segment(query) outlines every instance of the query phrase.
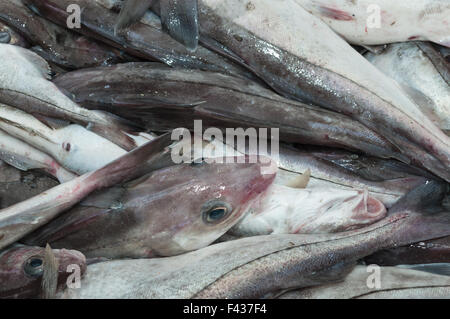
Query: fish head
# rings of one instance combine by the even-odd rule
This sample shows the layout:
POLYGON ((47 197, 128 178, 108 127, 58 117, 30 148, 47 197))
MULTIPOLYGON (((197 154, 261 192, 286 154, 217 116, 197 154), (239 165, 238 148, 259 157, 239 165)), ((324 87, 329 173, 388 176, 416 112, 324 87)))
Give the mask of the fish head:
MULTIPOLYGON (((0 253, 0 282, 2 283, 0 287, 0 298, 36 298, 40 297, 42 288, 41 287, 45 264, 45 248, 16 245, 0 253)), ((77 251, 62 249, 53 249, 52 251, 57 261, 58 269, 58 287, 62 288, 71 274, 75 274, 81 276, 86 272, 86 260, 83 254, 77 251)))
MULTIPOLYGON (((157 185, 160 190, 151 195, 159 201, 153 201, 152 205, 159 205, 153 210, 158 212, 158 219, 161 226, 154 236, 155 242, 154 250, 160 255, 165 256, 174 255, 202 248, 212 243, 238 222, 249 209, 273 182, 277 170, 265 170, 267 161, 263 162, 249 162, 247 157, 246 162, 239 162, 239 158, 244 156, 233 157, 234 162, 230 161, 226 157, 224 162, 181 164, 154 172, 148 180, 150 187, 157 185)), ((145 187, 147 193, 149 188, 145 187)))
POLYGON ((338 232, 347 231, 360 228, 372 224, 386 216, 387 210, 381 201, 370 195, 367 190, 362 190, 352 191, 333 189, 324 196, 321 207, 318 210, 316 218, 302 230, 305 232, 325 233, 330 232, 338 232), (313 231, 307 231, 307 227, 315 230, 313 231))

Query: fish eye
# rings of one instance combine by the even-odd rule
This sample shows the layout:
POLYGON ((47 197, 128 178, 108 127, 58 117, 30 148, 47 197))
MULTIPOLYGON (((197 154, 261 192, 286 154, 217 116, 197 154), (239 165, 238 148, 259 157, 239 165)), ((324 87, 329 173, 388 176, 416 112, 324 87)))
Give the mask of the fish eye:
POLYGON ((11 36, 9 32, 0 32, 0 43, 4 43, 7 44, 11 42, 11 36))
POLYGON ((24 268, 24 272, 28 275, 34 277, 38 277, 42 275, 43 271, 43 260, 42 258, 37 256, 33 256, 28 259, 25 263, 24 268))
POLYGON ((207 224, 215 224, 220 222, 226 218, 227 217, 228 217, 232 210, 231 206, 227 203, 221 201, 217 201, 215 200, 205 204, 203 207, 203 221, 207 224))

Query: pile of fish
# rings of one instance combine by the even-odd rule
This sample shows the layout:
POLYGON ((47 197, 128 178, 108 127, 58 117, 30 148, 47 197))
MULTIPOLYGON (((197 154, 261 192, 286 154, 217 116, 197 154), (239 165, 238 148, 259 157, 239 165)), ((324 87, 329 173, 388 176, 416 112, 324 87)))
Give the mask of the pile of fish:
POLYGON ((321 0, 1 0, 0 13, 0 298, 450 298, 450 4, 449 0, 367 1, 321 0), (270 147, 270 151, 219 138, 232 129, 236 132, 253 132, 270 147), (369 285, 370 268, 380 272, 379 285, 369 285), (202 124, 202 136, 197 135, 198 122, 202 124))

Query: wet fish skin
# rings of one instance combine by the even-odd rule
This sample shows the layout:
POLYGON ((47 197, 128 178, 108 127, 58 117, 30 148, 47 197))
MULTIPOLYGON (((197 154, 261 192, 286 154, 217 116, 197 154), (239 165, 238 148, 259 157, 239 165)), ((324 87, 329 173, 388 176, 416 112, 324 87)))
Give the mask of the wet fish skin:
POLYGON ((252 210, 237 224, 227 234, 240 237, 275 234, 313 234, 341 232, 364 227, 384 218, 387 212, 385 206, 378 200, 369 195, 368 191, 344 190, 334 187, 309 189, 307 185, 305 189, 294 188, 281 185, 272 185, 261 200, 257 210, 252 210))
POLYGON ((216 163, 196 165, 182 164, 155 171, 128 185, 118 186, 88 198, 74 208, 26 238, 24 243, 38 243, 49 242, 54 247, 65 247, 81 251, 89 258, 143 258, 175 255, 205 247, 217 239, 241 219, 243 215, 258 197, 264 192, 274 179, 275 173, 262 173, 262 163, 239 163, 239 158, 235 158, 233 163, 216 163), (220 209, 226 209, 226 214, 215 222, 207 221, 209 213, 220 209), (221 176, 219 181, 216 176, 221 176))
MULTIPOLYGON (((446 69, 443 65, 435 65, 429 57, 427 53, 438 55, 430 44, 425 44, 414 42, 406 43, 392 44, 384 53, 379 55, 367 54, 365 56, 369 61, 379 69, 402 85, 407 93, 418 102, 422 98, 420 105, 424 113, 440 127, 444 131, 450 131, 450 75, 447 80, 443 74, 446 69)), ((445 72, 450 74, 450 71, 445 72)))
POLYGON ((211 72, 170 68, 161 64, 144 62, 124 64, 106 68, 96 68, 71 72, 55 79, 54 83, 60 88, 71 93, 75 101, 86 108, 103 109, 143 125, 150 129, 159 131, 180 127, 193 128, 194 119, 202 119, 204 126, 212 126, 221 128, 238 127, 246 127, 279 128, 281 140, 300 143, 336 146, 352 149, 356 148, 364 152, 384 157, 399 156, 403 158, 390 143, 361 124, 342 115, 282 98, 261 86, 244 79, 211 72), (135 79, 131 83, 129 77, 135 79))
POLYGON ((28 171, 30 169, 42 169, 57 178, 61 183, 72 179, 76 177, 76 175, 68 171, 51 157, 35 148, 5 133, 4 131, 0 130, 0 159, 15 167, 24 171, 28 171))
POLYGON ((278 92, 288 97, 308 102, 349 115, 385 137, 397 146, 415 163, 449 181, 450 149, 450 142, 448 137, 419 111, 417 105, 405 94, 399 93, 398 85, 364 60, 356 51, 319 19, 311 15, 292 0, 277 1, 276 6, 273 1, 263 0, 251 1, 252 5, 247 9, 246 3, 236 0, 219 1, 215 0, 199 0, 201 43, 208 43, 209 47, 245 65, 278 92), (302 41, 298 41, 298 29, 304 30, 302 41), (420 122, 411 118, 421 118, 420 122))
MULTIPOLYGON (((67 169, 79 175, 98 169, 110 162, 125 154, 126 151, 108 140, 76 124, 68 125, 61 128, 52 128, 43 123, 33 116, 22 111, 0 103, 0 128, 13 136, 50 155, 67 169)), ((50 168, 55 165, 54 169, 59 168, 59 164, 53 163, 54 161, 50 164, 50 168)))
POLYGON ((374 273, 366 266, 360 265, 355 267, 343 282, 327 284, 326 285, 287 292, 279 297, 281 299, 382 299, 387 298, 391 299, 420 298, 450 298, 450 278, 442 275, 431 275, 425 272, 394 267, 382 267, 379 269, 381 288, 370 288, 367 284, 368 277, 374 273))
MULTIPOLYGON (((16 244, 0 251, 0 280, 2 284, 0 287, 0 299, 12 299, 39 298, 41 294, 41 284, 43 272, 42 264, 44 263, 44 253, 45 249, 41 247, 33 247, 16 244)), ((80 271, 80 276, 84 275, 87 268, 85 257, 78 251, 62 249, 52 249, 53 253, 59 263, 57 283, 59 289, 65 288, 67 279, 72 273, 68 271, 68 266, 78 266, 80 271)))
POLYGON ((357 1, 331 0, 314 1, 308 0, 294 0, 299 4, 326 23, 335 31, 351 43, 362 45, 375 45, 416 40, 431 41, 443 45, 450 46, 450 35, 448 31, 448 17, 450 13, 450 6, 447 0, 412 0, 407 3, 401 2, 394 2, 387 0, 361 0, 357 1), (378 12, 376 8, 380 8, 380 27, 368 27, 368 21, 378 12))
POLYGON ((74 1, 70 0, 57 1, 51 0, 24 0, 25 3, 47 19, 62 26, 66 26, 66 21, 69 14, 65 10, 69 4, 78 4, 82 10, 83 15, 81 28, 76 31, 86 36, 94 38, 109 45, 123 50, 133 56, 147 60, 163 62, 171 66, 208 70, 251 77, 249 73, 221 56, 202 47, 198 48, 195 53, 189 51, 186 47, 179 43, 162 30, 161 23, 157 16, 153 16, 150 23, 138 23, 127 29, 125 33, 118 35, 114 35, 114 27, 117 20, 118 14, 107 9, 96 1, 78 0, 74 1))
POLYGON ((30 198, 58 185, 57 181, 43 173, 36 170, 32 170, 27 172, 21 171, 3 162, 0 166, 0 210, 30 198))
POLYGON ((115 34, 124 29, 139 21, 143 17, 145 13, 151 6, 154 0, 125 0, 122 5, 120 13, 118 17, 116 25, 114 30, 115 34))
POLYGON ((63 212, 76 204, 95 190, 112 186, 117 183, 131 179, 141 172, 141 164, 159 155, 162 150, 171 144, 170 137, 166 134, 132 151, 103 167, 95 171, 85 174, 70 181, 57 186, 44 193, 9 207, 0 211, 0 249, 1 249, 17 241, 29 233, 47 223, 63 212))
POLYGON ((450 237, 442 237, 444 238, 435 239, 411 244, 411 245, 383 250, 377 252, 372 255, 367 257, 364 259, 366 263, 382 265, 383 266, 394 266, 404 264, 417 264, 440 263, 444 263, 450 261, 450 237))
POLYGON ((34 13, 23 4, 22 0, 4 0, 0 5, 0 21, 7 24, 28 40, 37 49, 32 49, 44 58, 62 67, 70 69, 75 69, 115 63, 127 60, 127 57, 120 51, 96 42, 91 39, 78 35, 69 30, 54 24, 34 13))
POLYGON ((126 0, 123 5, 116 26, 116 32, 137 22, 143 17, 147 9, 151 8, 160 15, 163 29, 171 35, 176 40, 184 45, 189 49, 195 51, 198 45, 199 35, 198 19, 197 0, 185 0, 181 1, 175 0, 161 0, 157 1, 149 0, 142 1, 130 0, 126 0))
POLYGON ((76 291, 67 290, 59 296, 69 298, 255 298, 276 296, 288 289, 308 287, 342 279, 353 262, 380 249, 449 235, 450 230, 448 226, 450 219, 448 212, 429 214, 420 213, 423 207, 440 200, 447 191, 447 185, 431 182, 416 189, 404 197, 385 219, 363 229, 338 234, 318 235, 275 235, 251 237, 217 244, 183 255, 165 258, 132 260, 121 260, 98 263, 90 266, 87 275, 82 283, 82 288, 76 291), (116 288, 105 289, 105 283, 116 288))

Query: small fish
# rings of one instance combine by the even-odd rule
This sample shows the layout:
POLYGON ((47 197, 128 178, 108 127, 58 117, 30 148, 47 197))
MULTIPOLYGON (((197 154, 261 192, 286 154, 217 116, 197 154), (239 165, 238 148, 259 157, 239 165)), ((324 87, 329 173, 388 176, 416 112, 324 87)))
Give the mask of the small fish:
POLYGON ((49 222, 61 213, 75 205, 91 193, 99 189, 112 186, 120 182, 139 176, 142 172, 142 168, 144 163, 158 155, 169 145, 171 144, 170 137, 166 134, 132 151, 103 167, 95 171, 85 174, 70 181, 57 186, 39 195, 4 209, 0 210, 0 250, 11 244, 19 240, 29 233, 49 222))
POLYGON ((387 217, 371 225, 358 230, 335 234, 297 235, 299 234, 257 236, 219 243, 196 251, 173 257, 148 259, 107 261, 90 265, 87 274, 82 281, 81 288, 76 291, 65 291, 58 295, 63 298, 262 298, 275 297, 288 290, 304 288, 342 280, 353 268, 357 260, 382 249, 450 235, 450 214, 437 208, 430 211, 431 203, 439 203, 448 190, 448 186, 442 183, 430 182, 420 186, 402 198, 390 211, 387 217))
POLYGON ((450 82, 443 77, 439 70, 433 63, 428 56, 421 48, 427 44, 418 45, 415 41, 410 43, 400 43, 390 45, 384 53, 379 55, 367 54, 365 56, 369 61, 379 69, 402 85, 403 89, 413 98, 422 109, 423 113, 427 115, 432 120, 444 131, 450 131, 450 82))
POLYGON ((306 0, 294 0, 299 4, 326 23, 335 31, 351 43, 361 45, 376 45, 417 40, 426 41, 432 41, 441 45, 450 46, 449 20, 450 12, 450 3, 446 0, 411 0, 407 2, 384 0, 360 0, 356 1, 336 0, 322 0, 318 1, 306 0))
POLYGON ((57 162, 53 158, 28 144, 5 133, 4 131, 0 130, 0 159, 9 164, 21 170, 26 171, 33 169, 41 169, 56 177, 61 183, 68 181, 76 177, 76 175, 68 171, 57 162))
POLYGON ((49 81, 49 66, 45 60, 33 52, 23 48, 7 44, 0 44, 0 58, 2 62, 0 66, 0 102, 12 106, 19 108, 30 113, 37 114, 69 120, 89 127, 89 129, 101 135, 128 150, 132 149, 136 146, 134 142, 124 131, 134 131, 136 127, 131 128, 129 122, 112 115, 104 112, 87 110, 79 106, 62 93, 58 89, 54 84, 49 81))
POLYGON ((122 186, 117 186, 91 196, 63 215, 23 239, 27 244, 49 242, 54 247, 65 247, 81 251, 89 258, 143 258, 176 255, 205 247, 213 242, 239 221, 253 204, 265 191, 273 181, 276 172, 263 172, 264 162, 245 162, 236 157, 226 159, 225 163, 180 164, 158 170, 122 186))
POLYGON ((379 287, 367 284, 370 276, 375 274, 373 269, 360 265, 355 267, 349 275, 341 282, 328 284, 320 286, 287 292, 278 297, 281 299, 387 299, 448 299, 450 296, 450 278, 442 275, 433 275, 421 271, 406 269, 402 269, 395 267, 381 267, 378 269, 380 276, 379 287))
POLYGON ((95 170, 103 166, 127 153, 126 151, 110 141, 76 124, 69 125, 61 128, 53 129, 43 123, 31 115, 26 113, 21 110, 4 105, 0 103, 0 128, 13 136, 50 155, 67 169, 79 175, 95 170))
MULTIPOLYGON (((9 299, 40 298, 44 297, 42 287, 44 275, 48 278, 48 271, 52 272, 52 278, 50 283, 53 287, 45 291, 56 294, 56 290, 66 288, 66 281, 73 271, 72 269, 76 267, 81 279, 87 269, 85 256, 78 251, 62 249, 54 249, 49 251, 49 248, 33 247, 25 246, 17 243, 1 251, 0 251, 0 291, 0 298, 5 299, 9 299)), ((48 297, 54 297, 54 295, 45 295, 48 297)))

